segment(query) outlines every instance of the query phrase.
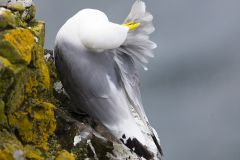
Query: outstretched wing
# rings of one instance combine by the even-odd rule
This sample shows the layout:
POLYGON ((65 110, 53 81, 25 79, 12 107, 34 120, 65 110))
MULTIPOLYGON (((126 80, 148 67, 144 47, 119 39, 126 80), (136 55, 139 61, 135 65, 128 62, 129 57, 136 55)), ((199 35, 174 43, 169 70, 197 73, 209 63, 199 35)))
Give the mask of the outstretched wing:
POLYGON ((162 149, 161 151, 160 143, 157 139, 158 136, 154 132, 151 126, 149 125, 148 120, 143 107, 141 97, 139 86, 139 78, 137 70, 134 63, 139 62, 146 70, 145 64, 148 63, 148 57, 154 57, 152 50, 158 46, 149 39, 149 35, 155 30, 152 23, 153 17, 150 13, 146 12, 146 6, 144 2, 140 0, 137 0, 133 5, 130 13, 124 23, 130 22, 128 21, 140 22, 140 27, 136 29, 129 32, 126 40, 123 45, 115 50, 115 55, 114 59, 117 64, 117 68, 120 73, 123 85, 127 94, 128 98, 132 105, 134 109, 145 124, 153 138, 154 141, 160 153, 162 154, 162 149))

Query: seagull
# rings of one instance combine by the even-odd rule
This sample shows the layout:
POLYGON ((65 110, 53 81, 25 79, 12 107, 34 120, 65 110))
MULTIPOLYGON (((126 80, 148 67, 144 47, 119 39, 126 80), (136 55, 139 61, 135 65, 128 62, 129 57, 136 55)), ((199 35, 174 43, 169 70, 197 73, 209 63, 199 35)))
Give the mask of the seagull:
POLYGON ((71 110, 79 114, 83 111, 93 118, 101 122, 110 132, 133 152, 143 159, 161 159, 162 155, 162 151, 157 133, 154 128, 150 125, 142 104, 139 83, 139 78, 136 66, 137 62, 147 71, 146 65, 149 57, 154 57, 152 50, 158 46, 149 39, 149 35, 155 30, 152 24, 153 17, 150 13, 146 11, 146 6, 144 2, 140 0, 136 0, 134 3, 130 12, 123 24, 117 24, 110 21, 104 12, 94 9, 85 9, 81 10, 65 22, 65 23, 58 32, 56 37, 54 50, 55 62, 56 68, 63 86, 70 98, 72 103, 71 110))

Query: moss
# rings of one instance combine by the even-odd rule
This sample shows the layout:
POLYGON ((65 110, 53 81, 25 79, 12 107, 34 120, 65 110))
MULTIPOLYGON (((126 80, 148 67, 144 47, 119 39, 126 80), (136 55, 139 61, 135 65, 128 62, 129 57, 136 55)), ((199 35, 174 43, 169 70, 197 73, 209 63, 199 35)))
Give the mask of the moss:
POLYGON ((16 18, 14 14, 12 13, 11 12, 11 11, 2 7, 0 7, 0 30, 2 30, 8 27, 14 28, 15 26, 16 28, 16 18))
POLYGON ((87 144, 80 144, 79 146, 78 144, 76 148, 75 146, 72 150, 72 152, 76 155, 76 159, 78 160, 85 159, 90 157, 93 158, 94 156, 95 155, 90 155, 89 157, 89 150, 91 153, 91 150, 87 144))
POLYGON ((31 104, 30 105, 26 110, 13 113, 13 114, 9 115, 9 123, 12 128, 16 129, 16 130, 19 135, 20 139, 25 143, 32 143, 41 148, 45 150, 48 150, 48 143, 47 145, 48 137, 55 131, 56 125, 54 114, 54 110, 53 112, 54 107, 52 104, 36 100, 36 101, 31 104))
MULTIPOLYGON (((25 22, 23 18, 22 17, 22 15, 24 15, 20 12, 14 12, 14 14, 16 18, 16 26, 18 27, 27 28, 28 25, 26 21, 25 22)), ((24 13, 26 11, 22 12, 24 13)))
POLYGON ((9 70, 14 74, 20 73, 18 72, 21 71, 24 67, 23 65, 19 64, 13 65, 9 60, 5 58, 0 56, 0 72, 2 76, 3 74, 2 72, 5 70, 9 70))
POLYGON ((74 154, 67 152, 69 151, 64 150, 62 151, 60 151, 57 156, 55 160, 75 160, 75 158, 74 154))
POLYGON ((55 155, 56 156, 58 152, 62 150, 62 147, 59 143, 58 138, 55 134, 50 136, 48 141, 49 145, 49 149, 47 153, 46 151, 45 154, 46 159, 52 160, 55 159, 55 155))
POLYGON ((5 114, 5 106, 4 102, 0 99, 0 131, 2 128, 6 128, 7 126, 7 118, 5 114))
POLYGON ((4 97, 6 92, 11 85, 12 85, 14 78, 13 79, 13 74, 10 68, 11 64, 8 60, 0 56, 0 99, 4 99, 2 98, 4 97))
POLYGON ((7 98, 5 97, 9 96, 10 92, 9 92, 10 90, 9 89, 13 86, 15 79, 20 72, 24 69, 24 66, 22 65, 13 65, 8 61, 9 60, 0 56, 0 99, 6 100, 7 98))
POLYGON ((32 50, 34 46, 34 37, 32 33, 27 29, 17 28, 19 29, 10 30, 0 33, 0 39, 1 37, 0 44, 1 48, 0 49, 0 56, 2 56, 6 58, 12 63, 20 63, 29 64, 31 60, 32 50))
POLYGON ((7 113, 12 113, 16 111, 17 109, 21 109, 21 107, 23 107, 25 101, 26 101, 30 98, 35 98, 40 97, 41 89, 42 91, 40 84, 41 85, 38 79, 38 75, 39 73, 35 70, 24 67, 21 71, 13 76, 14 80, 14 82, 6 98, 7 109, 7 113))
POLYGON ((11 89, 8 94, 6 100, 6 112, 9 114, 14 112, 23 104, 25 96, 24 93, 24 85, 28 83, 31 80, 29 80, 31 77, 31 71, 26 68, 23 69, 18 73, 14 76, 13 75, 14 80, 14 84, 12 85, 11 89))

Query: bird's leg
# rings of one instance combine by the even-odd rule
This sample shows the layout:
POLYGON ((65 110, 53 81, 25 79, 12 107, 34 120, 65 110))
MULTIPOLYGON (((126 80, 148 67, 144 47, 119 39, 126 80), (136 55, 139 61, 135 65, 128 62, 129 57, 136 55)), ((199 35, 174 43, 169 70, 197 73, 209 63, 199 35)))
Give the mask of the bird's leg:
POLYGON ((129 30, 133 30, 139 27, 140 25, 140 23, 139 22, 135 22, 131 21, 129 22, 121 25, 129 27, 129 30))

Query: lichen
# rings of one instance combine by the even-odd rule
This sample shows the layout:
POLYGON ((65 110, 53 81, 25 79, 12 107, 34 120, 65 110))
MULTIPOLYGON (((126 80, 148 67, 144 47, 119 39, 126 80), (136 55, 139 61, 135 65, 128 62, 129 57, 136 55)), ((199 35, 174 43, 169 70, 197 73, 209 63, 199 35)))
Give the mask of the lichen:
POLYGON ((0 98, 0 129, 7 127, 7 118, 5 114, 5 104, 0 98))
POLYGON ((15 30, 11 30, 0 33, 0 56, 1 56, 8 59, 11 63, 22 63, 29 64, 31 60, 31 51, 34 45, 33 36, 28 30, 24 29, 17 29, 15 30))
POLYGON ((26 64, 29 64, 31 60, 32 50, 34 46, 34 37, 28 29, 17 28, 19 29, 10 30, 3 32, 0 36, 1 36, 1 40, 0 44, 1 46, 0 51, 0 55, 4 57, 9 59, 12 63, 18 63, 22 62, 26 64))
POLYGON ((34 19, 35 17, 36 12, 36 8, 33 4, 32 6, 28 8, 25 10, 24 11, 22 14, 21 18, 25 21, 29 22, 30 21, 34 19))
POLYGON ((14 80, 14 82, 12 86, 11 85, 11 90, 7 91, 9 92, 6 98, 5 97, 6 105, 6 112, 9 114, 14 112, 23 104, 25 96, 24 93, 24 85, 30 81, 29 79, 31 76, 31 71, 29 69, 25 68, 23 68, 20 72, 13 76, 14 80))
POLYGON ((24 155, 27 159, 34 160, 44 160, 43 156, 40 150, 39 150, 34 146, 30 145, 26 145, 24 148, 24 155))
MULTIPOLYGON (((68 111, 70 104, 69 97, 63 92, 57 92, 53 87, 56 82, 60 82, 56 73, 54 62, 53 51, 48 51, 51 53, 47 63, 44 58, 44 44, 45 22, 35 20, 35 7, 31 0, 12 0, 5 3, 4 7, 0 7, 0 160, 14 160, 18 159, 35 160, 57 160, 92 159, 96 158, 103 159, 118 159, 113 151, 115 139, 109 137, 107 131, 101 132, 99 128, 100 124, 96 122, 87 116, 75 116, 68 111), (81 135, 81 142, 74 145, 74 137, 81 135), (104 138, 99 136, 101 134, 104 138)), ((118 147, 124 150, 120 143, 118 147)))
POLYGON ((4 150, 0 150, 0 159, 3 160, 14 160, 13 155, 10 153, 4 150))
POLYGON ((44 89, 50 89, 51 82, 50 81, 49 70, 44 58, 44 52, 43 47, 44 43, 45 25, 43 22, 39 21, 38 22, 34 22, 30 23, 30 25, 32 32, 34 35, 38 40, 35 45, 33 51, 33 59, 32 61, 35 68, 38 69, 38 78, 44 89))
POLYGON ((44 58, 43 52, 44 38, 44 33, 45 27, 43 22, 33 21, 35 16, 35 7, 30 0, 26 1, 7 2, 8 9, 4 8, 0 8, 0 159, 6 160, 17 159, 21 158, 34 160, 55 159, 57 155, 63 158, 66 154, 69 158, 71 154, 67 155, 67 152, 62 151, 62 147, 58 144, 57 140, 49 146, 50 136, 53 135, 56 128, 56 121, 54 111, 55 107, 50 101, 52 96, 49 70, 44 58), (47 153, 50 149, 51 153, 47 153))
POLYGON ((13 74, 12 69, 10 62, 6 59, 0 56, 0 99, 4 99, 2 98, 4 97, 6 92, 13 82, 13 77, 12 79, 13 74))
POLYGON ((14 156, 13 158, 15 152, 19 150, 23 150, 23 147, 20 141, 17 140, 16 136, 15 136, 11 134, 7 131, 6 130, 2 130, 0 133, 0 159, 3 160, 10 160, 14 158, 14 156))
POLYGON ((12 13, 11 12, 11 11, 2 7, 0 7, 0 30, 4 29, 8 27, 14 28, 15 26, 16 28, 16 18, 14 14, 12 13))
POLYGON ((55 160, 75 160, 75 158, 74 154, 67 152, 69 151, 64 150, 62 151, 60 151, 57 156, 55 160))
POLYGON ((15 11, 24 11, 25 10, 25 6, 21 3, 20 2, 16 2, 14 3, 8 3, 8 6, 7 7, 12 10, 15 11))
POLYGON ((17 112, 15 112, 9 115, 9 123, 12 128, 16 130, 19 135, 21 140, 26 143, 32 143, 41 148, 45 150, 48 150, 48 146, 47 142, 48 138, 55 130, 56 126, 54 114, 54 110, 53 112, 54 107, 52 104, 45 102, 41 102, 37 100, 33 100, 33 101, 25 110, 17 112))

